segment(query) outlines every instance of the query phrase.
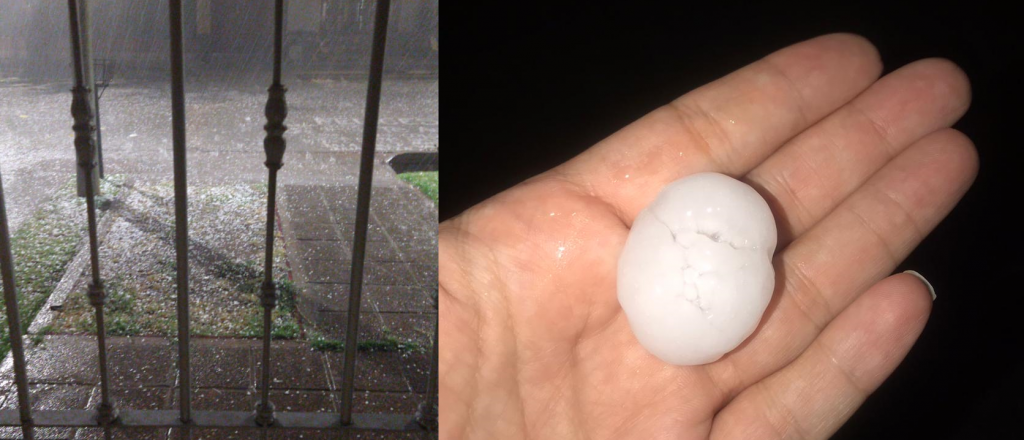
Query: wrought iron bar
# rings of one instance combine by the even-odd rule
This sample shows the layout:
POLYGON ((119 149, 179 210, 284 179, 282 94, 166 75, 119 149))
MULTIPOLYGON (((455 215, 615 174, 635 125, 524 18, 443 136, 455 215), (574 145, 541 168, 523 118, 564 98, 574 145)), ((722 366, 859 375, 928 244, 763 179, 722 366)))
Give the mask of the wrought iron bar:
MULTIPOLYGON (((105 290, 100 273, 95 196, 95 186, 87 183, 85 189, 92 280, 89 284, 87 293, 90 303, 95 309, 99 355, 99 364, 101 395, 101 401, 97 409, 97 423, 104 425, 114 422, 118 418, 110 400, 104 317, 105 290)), ((90 90, 83 84, 86 78, 83 65, 77 0, 68 0, 72 54, 74 61, 76 86, 72 89, 73 95, 71 110, 74 121, 73 127, 75 134, 74 143, 82 175, 91 176, 96 166, 92 133, 95 128, 91 125, 90 90)))
MULTIPOLYGON (((0 178, 0 272, 2 276, 4 299, 6 309, 12 357, 13 361, 18 403, 19 419, 23 425, 32 425, 32 420, 26 366, 21 328, 14 270, 13 256, 10 239, 10 235, 2 183, 2 178, 0 178)), ((26 438, 31 438, 31 433, 26 431, 26 438)))
POLYGON ((188 244, 187 209, 187 183, 184 83, 182 37, 182 0, 169 0, 172 116, 173 168, 174 179, 176 268, 178 344, 179 352, 179 368, 180 418, 183 423, 191 423, 191 402, 189 349, 190 339, 189 325, 188 244))
POLYGON ((95 147, 94 158, 97 165, 88 177, 87 183, 94 185, 94 189, 98 195, 99 185, 99 179, 103 179, 102 142, 99 103, 99 91, 96 84, 95 73, 95 64, 91 32, 92 28, 91 10, 89 0, 78 0, 80 17, 80 34, 82 49, 82 59, 86 84, 90 91, 89 95, 91 114, 91 121, 94 125, 94 143, 95 147))
POLYGON ((281 83, 281 60, 284 7, 284 0, 275 0, 273 75, 273 81, 268 90, 268 98, 265 108, 266 123, 264 127, 267 134, 264 140, 264 148, 267 159, 265 165, 268 169, 268 188, 264 280, 262 286, 261 304, 264 308, 263 322, 264 326, 262 362, 262 384, 260 401, 256 407, 255 422, 263 426, 273 425, 275 421, 273 404, 269 400, 269 391, 271 372, 271 347, 272 313, 277 301, 276 285, 273 279, 273 255, 276 200, 277 173, 283 164, 282 160, 286 147, 286 142, 283 135, 287 128, 283 123, 287 115, 287 107, 285 96, 287 89, 281 83))
MULTIPOLYGON (((439 323, 435 318, 435 328, 432 353, 432 362, 430 365, 430 374, 427 381, 426 400, 419 407, 416 418, 418 423, 423 427, 429 431, 437 431, 438 427, 438 369, 439 323)), ((435 309, 437 305, 435 301, 435 309)))
POLYGON ((273 59, 273 84, 281 84, 281 79, 282 50, 283 44, 284 12, 284 0, 275 0, 275 23, 274 36, 273 59))
MULTIPOLYGON (((95 118, 96 97, 94 93, 95 85, 91 60, 90 18, 87 0, 77 0, 75 7, 77 14, 74 18, 77 31, 72 35, 73 55, 79 57, 79 61, 75 64, 76 76, 80 72, 82 76, 82 83, 86 89, 89 103, 89 123, 93 128, 89 136, 96 136, 96 128, 97 122, 95 118)), ((98 190, 98 180, 95 168, 86 175, 86 170, 79 168, 77 172, 77 193, 79 197, 86 197, 86 191, 85 186, 92 185, 95 194, 98 190)), ((94 161, 97 153, 96 145, 97 141, 94 137, 92 154, 94 155, 94 161)))
POLYGON ((341 423, 348 426, 351 422, 358 326, 369 213, 380 99, 390 0, 377 0, 376 5, 371 57, 364 121, 363 138, 357 194, 357 205, 352 260, 349 304, 347 322, 341 405, 341 423))
POLYGON ((105 179, 104 170, 104 166, 102 148, 102 136, 101 121, 99 103, 99 98, 97 95, 95 102, 95 106, 96 136, 98 166, 99 179, 105 179))
POLYGON ((109 66, 110 60, 104 59, 101 60, 103 68, 99 86, 94 78, 91 84, 96 88, 95 105, 94 110, 96 121, 96 131, 97 153, 99 177, 101 180, 105 178, 102 136, 102 131, 100 101, 103 93, 109 85, 110 81, 110 68, 109 66))

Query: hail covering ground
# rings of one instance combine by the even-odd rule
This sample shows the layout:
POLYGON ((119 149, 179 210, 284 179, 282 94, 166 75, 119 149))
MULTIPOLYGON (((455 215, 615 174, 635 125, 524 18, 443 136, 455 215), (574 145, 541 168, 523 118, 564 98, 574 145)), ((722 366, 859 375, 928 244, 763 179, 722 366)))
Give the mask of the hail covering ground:
MULTIPOLYGON (((263 153, 265 85, 197 74, 186 85, 193 307, 193 328, 199 335, 246 336, 250 315, 258 312, 244 278, 260 270, 265 217, 265 172, 263 153)), ((166 81, 137 81, 114 82, 101 98, 105 173, 123 180, 108 214, 112 223, 100 249, 104 279, 109 281, 108 328, 126 335, 173 334, 173 275, 170 96, 166 81)), ((315 316, 305 323, 307 334, 340 339, 339 329, 324 324, 343 321, 345 300, 343 269, 322 277, 315 272, 326 264, 337 269, 350 260, 352 201, 347 200, 357 180, 366 78, 306 80, 285 77, 289 89, 288 148, 280 175, 280 213, 284 239, 278 240, 278 278, 284 278, 289 257, 309 272, 299 290, 320 296, 300 296, 297 308, 315 316)), ((396 336, 425 348, 434 318, 428 291, 431 280, 436 284, 436 205, 388 170, 385 160, 394 153, 437 150, 437 78, 385 79, 374 178, 366 299, 360 332, 366 339, 396 336)), ((67 84, 30 82, 8 77, 0 79, 0 164, 13 231, 23 227, 74 177, 75 168, 67 84)), ((40 406, 83 409, 94 403, 95 343, 85 339, 92 321, 80 280, 47 331, 29 351, 30 381, 40 406)), ((152 409, 173 407, 174 364, 172 347, 164 337, 111 338, 115 400, 127 408, 152 409)), ((252 339, 212 339, 195 341, 196 379, 210 389, 196 393, 198 408, 251 409, 259 351, 252 339)), ((336 410, 341 354, 312 351, 306 341, 275 341, 275 377, 294 374, 295 379, 275 379, 273 400, 283 407, 336 410)), ((361 352, 356 411, 415 411, 429 365, 424 352, 361 352)), ((84 210, 61 215, 68 224, 85 223, 84 210)), ((278 312, 277 327, 288 328, 296 315, 278 312)), ((7 388, 0 399, 5 408, 15 404, 7 388)))

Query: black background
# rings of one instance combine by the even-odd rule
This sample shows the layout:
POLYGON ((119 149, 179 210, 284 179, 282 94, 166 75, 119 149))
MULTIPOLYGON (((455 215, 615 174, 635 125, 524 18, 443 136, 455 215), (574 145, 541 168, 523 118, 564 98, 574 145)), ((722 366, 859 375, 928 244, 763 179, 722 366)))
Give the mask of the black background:
POLYGON ((671 8, 588 2, 575 5, 531 4, 520 2, 448 2, 441 12, 442 70, 441 115, 442 221, 498 192, 566 160, 659 105, 789 44, 830 32, 853 32, 867 37, 879 48, 887 73, 914 60, 937 56, 953 60, 967 72, 973 87, 973 106, 956 127, 972 138, 979 150, 981 166, 977 181, 957 208, 898 269, 914 268, 927 276, 939 293, 932 316, 918 343, 893 375, 837 434, 835 438, 1023 438, 1018 425, 1024 417, 1024 330, 1022 217, 1018 213, 1024 188, 1020 139, 1022 91, 1020 70, 1014 69, 1024 61, 1024 40, 1017 29, 1022 10, 992 9, 980 3, 914 4, 891 2, 810 8, 793 5, 731 4, 718 6, 685 2, 671 8))

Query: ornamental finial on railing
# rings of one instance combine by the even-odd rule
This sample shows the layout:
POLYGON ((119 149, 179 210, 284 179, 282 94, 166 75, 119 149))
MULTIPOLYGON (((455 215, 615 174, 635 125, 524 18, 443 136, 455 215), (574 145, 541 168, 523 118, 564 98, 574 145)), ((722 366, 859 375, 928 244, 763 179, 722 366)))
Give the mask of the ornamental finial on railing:
POLYGON ((265 109, 265 113, 268 122, 264 127, 267 133, 264 142, 264 147, 267 158, 265 165, 270 169, 276 170, 281 168, 283 164, 282 160, 286 147, 286 142, 283 135, 287 128, 283 123, 287 115, 287 105, 285 99, 285 95, 287 88, 276 82, 268 89, 269 95, 265 109))
POLYGON ((104 284, 101 282, 97 283, 88 283, 87 295, 90 305, 97 307, 102 307, 105 303, 105 299, 106 297, 104 284))
POLYGON ((272 282, 263 282, 261 285, 261 294, 260 298, 262 306, 272 308, 276 307, 277 297, 277 293, 276 284, 272 282))
POLYGON ((80 84, 71 89, 72 97, 71 113, 74 120, 73 129, 75 133, 74 145, 76 150, 78 165, 90 171, 95 165, 94 154, 94 147, 92 135, 95 128, 91 123, 91 118, 89 104, 89 89, 80 84))
POLYGON ((267 222, 265 256, 261 301, 264 308, 263 319, 262 384, 260 388, 261 395, 255 411, 255 423, 260 426, 270 426, 277 423, 274 414, 274 406, 269 399, 269 393, 271 378, 271 362, 272 312, 277 302, 277 293, 276 284, 273 279, 274 265, 274 233, 276 206, 277 172, 281 168, 286 145, 283 135, 287 128, 283 123, 287 115, 287 107, 285 99, 286 88, 281 84, 281 62, 284 20, 284 0, 276 0, 274 15, 274 62, 272 83, 268 90, 269 94, 265 109, 267 121, 264 127, 267 133, 264 142, 268 172, 267 195, 267 222))

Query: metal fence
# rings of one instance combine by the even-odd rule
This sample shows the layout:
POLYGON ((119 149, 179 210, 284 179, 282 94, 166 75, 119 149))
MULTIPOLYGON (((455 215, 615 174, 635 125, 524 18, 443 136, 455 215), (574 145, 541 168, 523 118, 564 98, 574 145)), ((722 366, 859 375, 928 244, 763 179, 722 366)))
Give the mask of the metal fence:
MULTIPOLYGON (((390 0, 376 0, 372 52, 365 114, 359 179, 340 413, 298 412, 276 412, 269 396, 271 373, 271 313, 277 302, 277 288, 272 279, 272 272, 277 173, 282 166, 285 149, 286 88, 281 83, 284 0, 275 0, 274 20, 273 77, 265 110, 266 118, 264 147, 268 172, 267 223, 264 278, 261 288, 261 304, 264 309, 263 322, 262 381, 259 402, 254 412, 192 410, 190 363, 187 197, 182 22, 182 0, 169 0, 175 219, 176 234, 177 308, 180 397, 178 410, 118 410, 110 400, 104 314, 105 291, 100 272, 94 185, 85 185, 91 271, 87 297, 94 308, 97 334, 101 398, 95 409, 33 411, 31 407, 23 340, 18 310, 14 265, 2 185, 0 181, 0 262, 17 394, 18 410, 0 410, 0 426, 21 427, 25 438, 33 439, 34 428, 47 427, 103 428, 108 439, 118 427, 179 427, 186 439, 192 428, 304 429, 334 431, 344 436, 353 431, 421 432, 427 437, 437 430, 437 379, 438 337, 435 323, 431 373, 428 377, 426 397, 417 414, 352 414, 358 329, 379 107, 390 0)), ((79 7, 85 0, 67 0, 75 76, 71 108, 77 164, 83 175, 91 175, 97 165, 95 157, 95 127, 91 123, 93 111, 89 97, 91 92, 84 71, 79 7)))

